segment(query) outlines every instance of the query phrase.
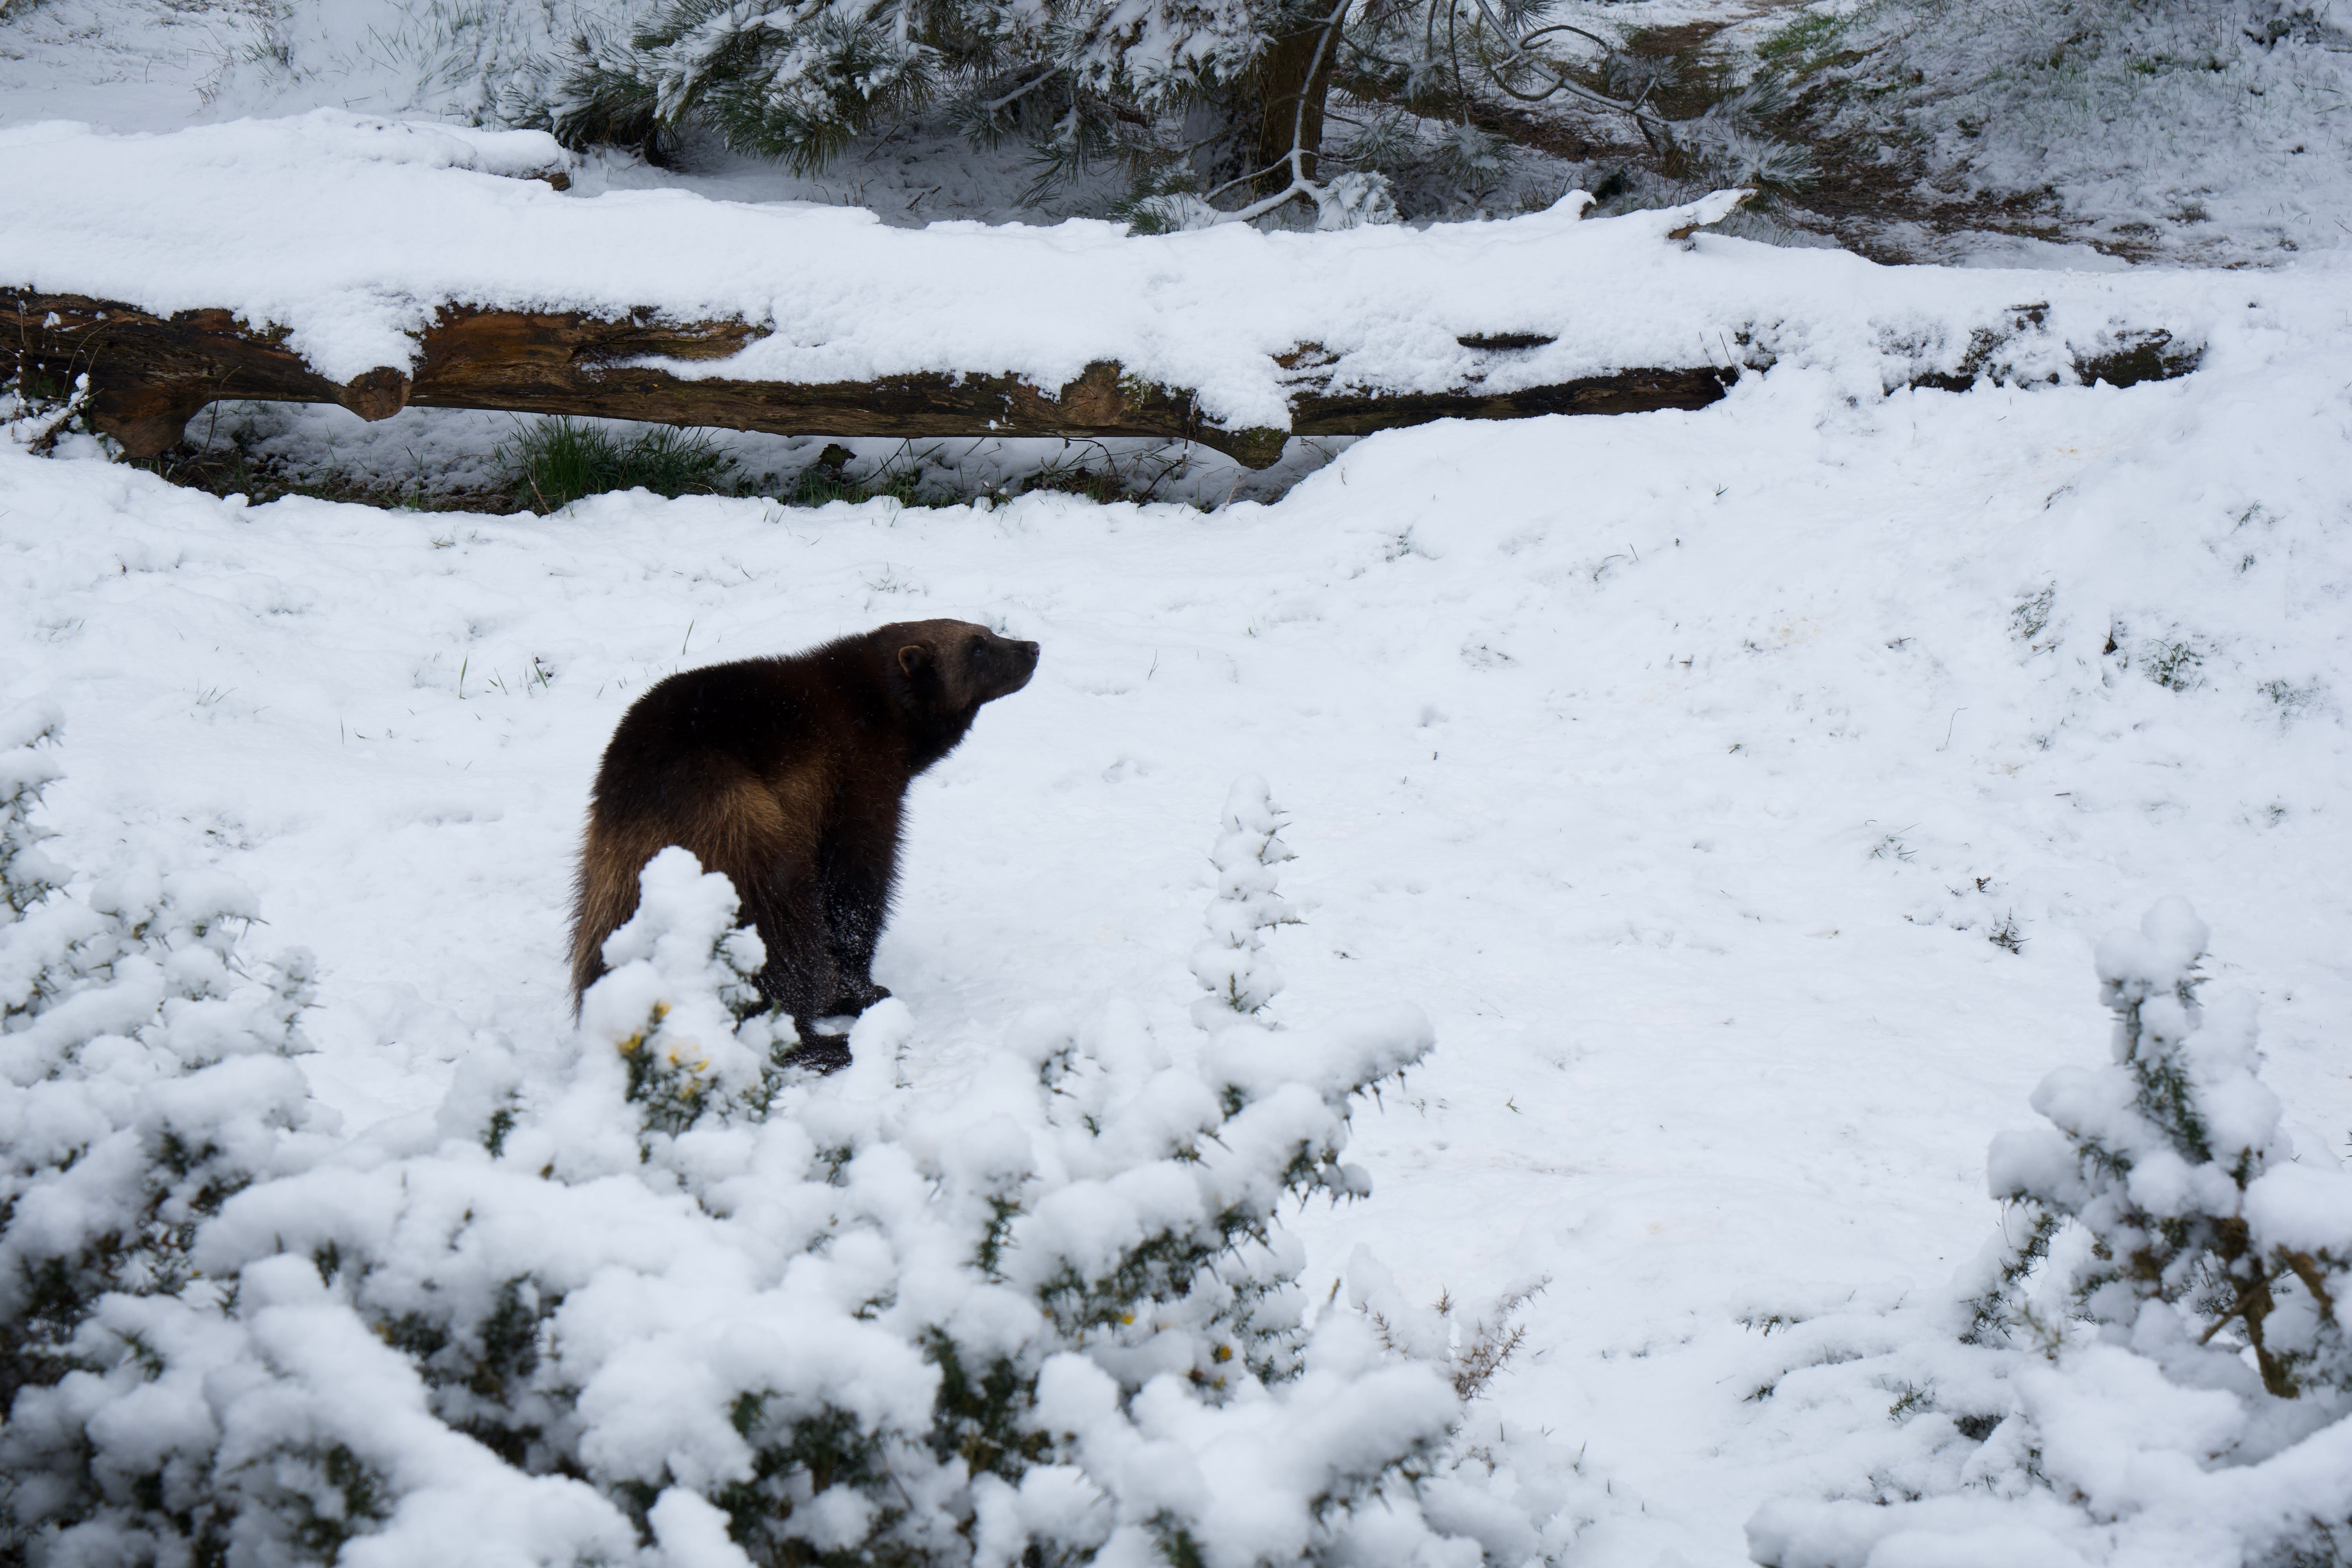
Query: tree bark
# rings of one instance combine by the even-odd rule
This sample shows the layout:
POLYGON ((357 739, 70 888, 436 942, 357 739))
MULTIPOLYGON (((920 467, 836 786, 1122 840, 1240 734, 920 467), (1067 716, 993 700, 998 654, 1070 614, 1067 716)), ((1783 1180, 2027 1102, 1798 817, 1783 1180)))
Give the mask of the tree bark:
POLYGON ((1315 180, 1329 87, 1339 53, 1336 34, 1339 14, 1316 4, 1299 29, 1276 37, 1255 76, 1256 128, 1251 169, 1265 170, 1253 185, 1258 196, 1277 195, 1290 184, 1293 173, 1286 161, 1296 142, 1302 154, 1301 172, 1307 180, 1315 180))

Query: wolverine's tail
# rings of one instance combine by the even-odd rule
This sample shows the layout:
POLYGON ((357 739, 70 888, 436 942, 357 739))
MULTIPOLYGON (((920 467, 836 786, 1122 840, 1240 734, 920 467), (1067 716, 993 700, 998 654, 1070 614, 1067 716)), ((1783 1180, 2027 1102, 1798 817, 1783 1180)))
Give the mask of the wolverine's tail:
POLYGON ((573 1014, 578 1016, 585 990, 605 973, 602 951, 606 939, 634 915, 639 897, 639 874, 660 845, 648 848, 623 841, 630 836, 613 833, 600 826, 592 816, 583 841, 574 882, 572 922, 571 978, 573 1014))

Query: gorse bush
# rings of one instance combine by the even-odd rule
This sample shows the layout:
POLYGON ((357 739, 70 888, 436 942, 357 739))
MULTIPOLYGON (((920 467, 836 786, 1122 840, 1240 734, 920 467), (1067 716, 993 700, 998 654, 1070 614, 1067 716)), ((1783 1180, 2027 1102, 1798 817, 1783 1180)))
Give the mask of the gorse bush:
POLYGON ((352 1142, 308 1098, 295 1065, 309 968, 240 951, 241 899, 186 879, 119 880, 81 896, 41 850, 32 810, 54 771, 49 716, 17 721, 0 757, 0 955, 8 1189, 0 1230, 0 1372, 16 1398, 0 1443, 5 1551, 43 1563, 592 1563, 688 1565, 1524 1562, 1546 1552, 1562 1500, 1543 1453, 1482 1436, 1471 1460, 1449 1360, 1400 1353, 1359 1313, 1328 1309, 1309 1326, 1286 1205, 1366 1189, 1341 1157, 1354 1097, 1430 1048, 1427 1024, 1408 1007, 1310 1028, 1246 1021, 1165 1038, 1126 1005, 1076 1026, 1040 1012, 988 1047, 901 1081, 914 1022, 894 1001, 860 1020, 848 1068, 814 1079, 779 1056, 796 1036, 747 982, 763 957, 727 882, 675 848, 656 858, 566 1047, 469 1058, 430 1129, 352 1142))
POLYGON ((271 1434, 216 1430, 190 1381, 210 1358, 204 1344, 227 1328, 236 1284, 198 1261, 199 1236, 235 1195, 309 1162, 332 1119, 309 1103, 302 1072, 287 1058, 305 1047, 297 1022, 311 994, 306 954, 263 964, 239 952, 253 909, 242 890, 214 879, 132 870, 71 897, 65 870, 42 853, 32 814, 55 769, 56 714, 37 709, 0 725, 0 886, 6 901, 0 942, 0 1119, 6 1152, 0 1189, 0 1395, 10 1402, 0 1441, 8 1532, 17 1549, 67 1535, 128 1561, 163 1550, 211 1561, 237 1543, 256 1562, 338 1514, 331 1446, 280 1445, 271 1434), (226 1438, 237 1460, 220 1474, 189 1461, 226 1438), (112 1420, 121 1440, 93 1438, 90 1423, 112 1420))
POLYGON ((2157 905, 2137 931, 2112 934, 2097 950, 2103 998, 2117 1016, 2112 1068, 2053 1074, 2034 1098, 2053 1129, 1999 1140, 1990 1167, 1994 1192, 2012 1203, 2012 1235, 1993 1265, 1995 1277, 1972 1304, 1970 1337, 2057 1341, 2060 1327, 2038 1311, 2027 1288, 2040 1273, 2070 1317, 2133 1332, 2142 1324, 2207 1348, 2227 1332, 2220 1360, 2251 1359, 2267 1394, 2287 1399, 2312 1389, 2352 1397, 2352 1348, 2337 1305, 2352 1306, 2352 1181, 2294 1163, 2275 1097, 2260 1083, 2252 1005, 2242 996, 2210 1011, 2198 1002, 2206 929, 2177 898, 2157 905), (2064 1229, 2081 1239, 2052 1259, 2049 1249, 2064 1229))

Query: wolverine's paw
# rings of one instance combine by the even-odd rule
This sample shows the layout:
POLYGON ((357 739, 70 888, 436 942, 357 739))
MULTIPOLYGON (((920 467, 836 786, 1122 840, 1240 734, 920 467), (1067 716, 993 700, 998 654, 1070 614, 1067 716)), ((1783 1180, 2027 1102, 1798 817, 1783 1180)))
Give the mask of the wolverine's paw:
POLYGON ((869 981, 861 984, 852 982, 840 986, 825 1011, 825 1016, 856 1016, 880 1001, 891 997, 892 992, 869 981))
POLYGON ((821 1075, 829 1074, 849 1066, 852 1060, 848 1041, 845 1037, 831 1035, 803 1037, 803 1043, 782 1058, 783 1066, 807 1069, 821 1075))

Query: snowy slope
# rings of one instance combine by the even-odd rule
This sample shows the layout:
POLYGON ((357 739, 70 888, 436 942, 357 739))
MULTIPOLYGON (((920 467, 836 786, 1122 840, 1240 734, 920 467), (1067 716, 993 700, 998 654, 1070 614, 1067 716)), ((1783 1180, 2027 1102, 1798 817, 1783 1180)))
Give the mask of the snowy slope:
MULTIPOLYGON (((2342 110, 2352 83, 2352 10, 2337 0, 2256 0, 2232 5, 2097 0, 1885 0, 1869 5, 1808 8, 1842 18, 1817 47, 1860 64, 1868 79, 1837 108, 1835 130, 1886 138, 1916 153, 1927 184, 1963 219, 1972 205, 1988 226, 2091 242, 2116 256, 2204 265, 2273 266, 2302 251, 2341 249, 2352 237, 2352 182, 2346 174, 2352 141, 2342 110)), ((1939 236, 1903 226, 1886 237, 1906 255, 1927 258, 1983 254, 1985 235, 1939 236)))
POLYGON ((197 853, 253 883, 275 938, 314 945, 324 966, 311 1081, 357 1128, 431 1115, 455 1065, 487 1041, 543 1055, 566 1049, 562 947, 567 864, 595 755, 632 695, 676 667, 793 647, 884 620, 966 615, 1045 644, 1041 672, 915 790, 904 896, 877 972, 913 1009, 916 1073, 970 1071, 1027 1005, 1131 996, 1157 1030, 1183 1031, 1210 830, 1231 778, 1263 772, 1295 818, 1284 887, 1307 918, 1271 940, 1301 1015, 1404 997, 1428 1009, 1439 1049, 1355 1138, 1374 1196, 1297 1221, 1323 1280, 1364 1246, 1421 1300, 1549 1276, 1495 1409, 1582 1455, 1590 1562, 1742 1562, 1742 1523, 1767 1500, 1897 1489, 1947 1466, 1931 1428, 1890 1421, 1892 1367, 1948 1331, 1931 1308, 1992 1227, 1982 1152, 2048 1068, 2103 1054, 2088 944, 2167 891, 2188 894, 2216 930, 2219 976, 2263 998, 2271 1079, 2314 1152, 2347 1147, 2344 729, 2352 500, 2342 272, 2314 268, 2261 277, 2151 278, 2146 300, 2192 293, 2212 343, 2202 373, 2157 386, 1875 395, 1877 358, 1784 364, 1705 413, 1424 428, 1363 441, 1275 507, 1099 508, 1055 496, 940 512, 608 495, 551 518, 447 519, 292 500, 246 509, 97 462, 0 458, 0 701, 47 695, 68 712, 70 774, 51 796, 64 858, 92 866, 142 845, 197 853))

